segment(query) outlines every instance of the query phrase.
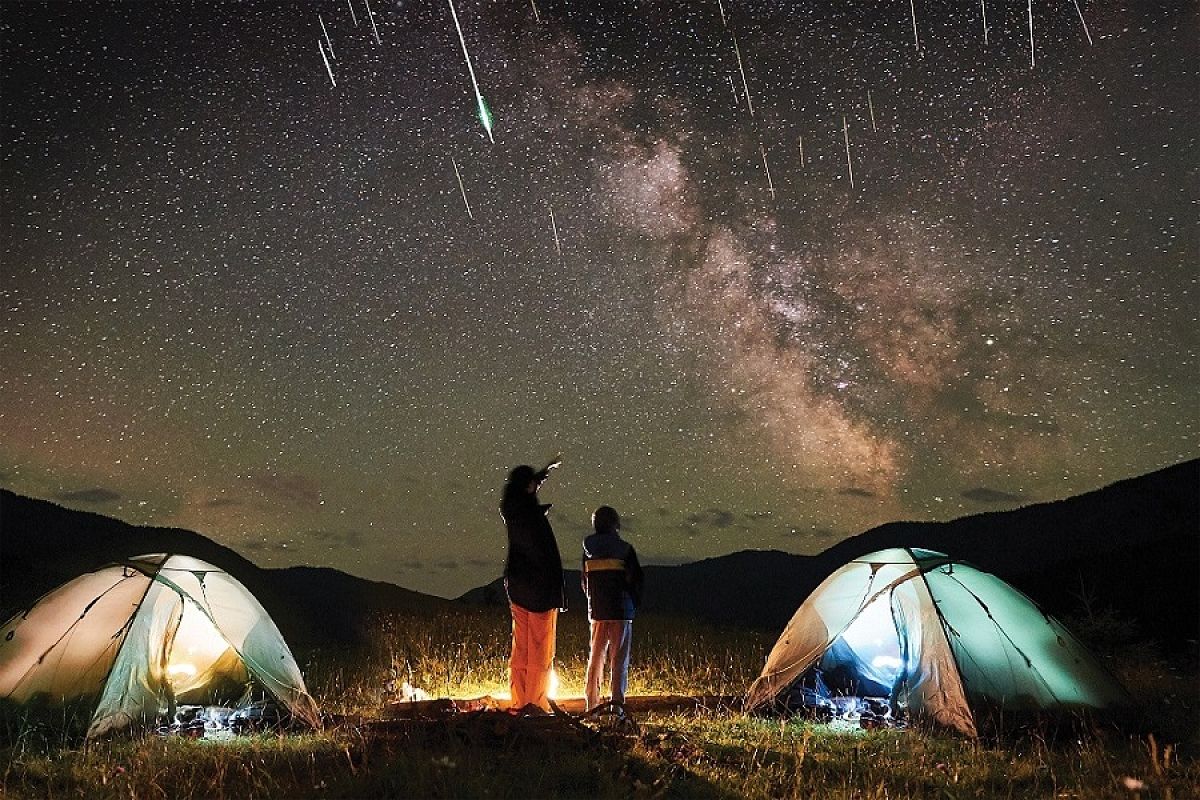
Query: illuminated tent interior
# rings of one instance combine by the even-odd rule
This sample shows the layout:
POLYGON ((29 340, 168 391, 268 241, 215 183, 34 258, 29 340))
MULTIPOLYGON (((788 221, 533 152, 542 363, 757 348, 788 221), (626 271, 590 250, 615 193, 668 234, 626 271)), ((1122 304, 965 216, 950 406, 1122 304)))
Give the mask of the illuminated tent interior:
POLYGON ((933 551, 897 548, 876 552, 851 561, 830 575, 800 606, 769 655, 761 676, 750 686, 746 709, 774 707, 792 710, 842 698, 868 699, 886 708, 888 716, 926 718, 973 737, 977 735, 976 713, 984 709, 1016 713, 1052 709, 1107 709, 1127 704, 1127 693, 1088 650, 1055 619, 1045 614, 1027 597, 997 577, 933 551))
POLYGON ((0 627, 0 698, 27 706, 52 707, 78 702, 96 705, 86 734, 89 738, 171 717, 179 704, 222 705, 248 701, 250 686, 261 687, 296 719, 315 728, 321 726, 317 706, 306 690, 302 675, 280 632, 263 607, 245 587, 222 569, 186 555, 142 555, 90 572, 54 590, 0 627))

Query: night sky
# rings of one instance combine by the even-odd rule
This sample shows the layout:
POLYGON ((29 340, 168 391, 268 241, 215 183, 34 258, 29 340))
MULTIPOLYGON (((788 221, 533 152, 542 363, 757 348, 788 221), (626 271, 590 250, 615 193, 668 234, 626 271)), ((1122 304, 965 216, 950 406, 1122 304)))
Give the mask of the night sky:
POLYGON ((455 5, 480 90, 493 116, 493 143, 484 127, 449 5, 440 0, 324 0, 309 3, 5 2, 0 10, 0 246, 0 486, 133 522, 195 529, 265 566, 313 563, 450 597, 498 576, 506 549, 497 496, 510 467, 565 458, 542 492, 569 566, 596 505, 614 504, 646 563, 679 563, 753 547, 812 553, 886 520, 943 519, 1065 497, 1200 455, 1197 286, 1200 270, 1200 3, 1033 0, 1033 57, 1026 0, 915 1, 893 0, 620 2, 460 0, 455 5))

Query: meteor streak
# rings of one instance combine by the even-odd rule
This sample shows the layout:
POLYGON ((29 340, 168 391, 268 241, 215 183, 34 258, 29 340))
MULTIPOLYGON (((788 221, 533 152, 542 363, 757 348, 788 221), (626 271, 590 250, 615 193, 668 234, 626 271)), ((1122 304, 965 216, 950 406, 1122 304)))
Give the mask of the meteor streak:
POLYGON ((376 41, 377 45, 381 45, 381 42, 375 22, 374 16, 368 0, 365 0, 365 3, 372 27, 374 37, 376 41))
POLYGON ((492 128, 492 116, 480 91, 479 87, 455 8, 453 0, 448 0, 452 15, 460 41, 476 98, 480 120, 489 137, 489 141, 494 143, 492 128))
POLYGON ((553 210, 551 207, 549 210, 552 228, 557 254, 561 258, 562 254, 561 245, 553 210))
POLYGON ((453 156, 451 156, 452 163, 460 189, 466 210, 470 219, 473 221, 474 217, 466 195, 465 189, 459 168, 453 156))
POLYGON ((333 49, 331 40, 326 27, 320 15, 317 16, 328 47, 330 57, 334 58, 336 61, 336 56, 333 49))
POLYGON ((751 97, 741 55, 739 46, 735 35, 731 31, 735 53, 745 92, 749 113, 753 118, 754 112, 751 97))
POLYGON ((1028 23, 1029 31, 1030 53, 1030 59, 1031 69, 1035 66, 1034 28, 1033 21, 1032 0, 1028 0, 1028 23))
POLYGON ((356 13, 353 7, 353 0, 346 0, 352 17, 353 24, 357 27, 358 23, 356 13))
POLYGON ((328 73, 333 87, 336 88, 336 82, 334 78, 329 60, 325 52, 324 45, 319 37, 318 40, 318 46, 322 56, 322 58, 328 73))
POLYGON ((920 47, 918 36, 917 21, 915 11, 915 0, 910 0, 910 12, 911 14, 915 48, 919 53, 920 47))
POLYGON ((776 198, 776 193, 773 184, 765 151, 765 146, 760 143, 760 150, 762 157, 770 195, 773 200, 776 198))
POLYGON ((855 188, 854 178, 850 152, 850 147, 848 137, 848 127, 846 117, 843 115, 843 127, 847 165, 848 169, 850 184, 852 189, 855 188))
POLYGON ((1074 0, 1075 7, 1079 16, 1086 37, 1089 43, 1089 47, 1093 45, 1093 41, 1089 31, 1080 6, 1078 0, 1074 0))

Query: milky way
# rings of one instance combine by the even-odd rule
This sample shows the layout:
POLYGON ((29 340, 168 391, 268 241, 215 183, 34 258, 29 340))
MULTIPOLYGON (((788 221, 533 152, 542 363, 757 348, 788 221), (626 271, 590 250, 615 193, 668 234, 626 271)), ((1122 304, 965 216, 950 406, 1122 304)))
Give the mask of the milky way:
POLYGON ((207 5, 7 3, 1 20, 3 279, 0 289, 0 486, 139 523, 191 527, 269 566, 310 562, 449 596, 498 575, 505 551, 496 495, 510 467, 565 456, 544 493, 568 563, 596 505, 616 505, 646 561, 683 562, 751 547, 810 553, 883 521, 948 518, 1066 496, 1198 455, 1196 287, 1200 57, 1197 5, 1093 2, 1070 3, 1035 3, 1032 67, 1026 2, 989 2, 986 45, 978 2, 914 2, 899 2, 457 2, 461 43, 448 4, 335 2, 207 5))

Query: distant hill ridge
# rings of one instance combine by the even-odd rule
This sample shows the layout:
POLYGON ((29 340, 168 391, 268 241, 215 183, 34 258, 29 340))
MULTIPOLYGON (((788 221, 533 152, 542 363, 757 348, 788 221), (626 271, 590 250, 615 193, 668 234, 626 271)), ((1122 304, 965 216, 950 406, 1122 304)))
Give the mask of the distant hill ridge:
MULTIPOLYGON (((644 613, 697 618, 715 624, 779 630, 801 602, 830 572, 854 557, 889 547, 920 547, 946 552, 1002 576, 1035 599, 1053 614, 1070 614, 1086 601, 1092 610, 1113 609, 1142 626, 1147 635, 1173 648, 1200 638, 1200 460, 1193 460, 1076 497, 938 523, 897 522, 883 525, 843 541, 816 556, 749 550, 678 566, 648 566, 644 613)), ((499 579, 452 601, 318 567, 262 569, 230 549, 192 531, 136 526, 97 514, 72 510, 0 489, 0 620, 8 617, 59 584, 113 560, 147 552, 183 552, 221 566, 246 584, 274 617, 289 641, 346 642, 363 635, 364 622, 374 613, 430 614, 457 608, 507 604, 499 579)), ((584 607, 576 570, 570 570, 567 579, 571 609, 579 614, 584 607)), ((578 563, 574 543, 561 541, 565 564, 578 563)))
MULTIPOLYGON (((1065 615, 1079 612, 1086 601, 1093 613, 1110 608, 1138 623, 1148 635, 1173 648, 1200 639, 1200 460, 1192 460, 1064 500, 1034 504, 1013 510, 972 515, 947 522, 893 522, 844 540, 816 556, 800 556, 774 551, 746 551, 674 567, 647 567, 644 612, 698 617, 717 623, 781 629, 805 597, 834 570, 855 557, 890 547, 918 547, 947 553, 1007 579, 1051 613, 1065 615)), ((483 604, 504 602, 502 583, 497 581, 464 594, 461 601, 483 604)), ((585 603, 578 587, 578 571, 571 571, 567 578, 570 606, 578 608, 585 603)), ((566 564, 578 563, 576 553, 563 552, 566 564)))
POLYGON ((8 618, 60 584, 113 561, 145 553, 184 553, 204 560, 224 569, 246 585, 265 607, 290 642, 351 641, 362 635, 364 623, 373 612, 432 613, 456 606, 454 602, 385 583, 365 580, 327 567, 260 568, 234 551, 197 533, 183 529, 136 526, 99 514, 68 509, 47 501, 26 498, 0 488, 0 620, 8 618))

